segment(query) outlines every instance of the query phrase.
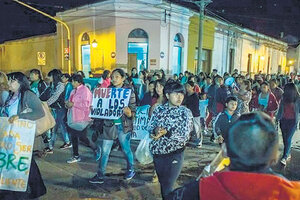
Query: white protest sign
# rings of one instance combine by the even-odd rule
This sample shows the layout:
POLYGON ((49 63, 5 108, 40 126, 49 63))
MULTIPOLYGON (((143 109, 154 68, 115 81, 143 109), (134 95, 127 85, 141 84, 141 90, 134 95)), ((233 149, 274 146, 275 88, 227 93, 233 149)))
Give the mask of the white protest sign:
POLYGON ((147 105, 143 106, 137 107, 136 112, 136 117, 134 122, 134 126, 133 130, 132 139, 141 140, 148 134, 147 128, 149 120, 149 115, 150 105, 147 105))
POLYGON ((91 110, 90 117, 92 118, 109 119, 118 119, 123 115, 123 111, 124 107, 127 107, 129 103, 131 93, 131 89, 119 88, 96 88, 93 93, 92 109, 91 110))
POLYGON ((18 120, 12 124, 8 123, 8 118, 0 117, 0 190, 21 191, 26 191, 27 187, 32 155, 33 146, 35 134, 36 126, 35 122, 27 120, 18 120))

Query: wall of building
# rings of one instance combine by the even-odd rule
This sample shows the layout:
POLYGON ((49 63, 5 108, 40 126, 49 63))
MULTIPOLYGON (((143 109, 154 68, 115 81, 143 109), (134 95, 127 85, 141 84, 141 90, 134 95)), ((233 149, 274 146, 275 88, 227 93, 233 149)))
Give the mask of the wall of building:
MULTIPOLYGON (((197 15, 193 15, 190 19, 188 42, 188 54, 187 67, 190 72, 195 72, 195 60, 196 48, 198 47, 198 43, 199 23, 199 16, 197 15)), ((214 39, 215 27, 216 23, 214 21, 207 19, 204 20, 203 31, 203 49, 213 50, 214 48, 214 39)))
POLYGON ((287 69, 288 67, 287 71, 291 72, 295 71, 293 72, 299 72, 300 68, 300 44, 296 47, 289 47, 287 53, 287 69))
POLYGON ((154 20, 133 19, 117 17, 116 20, 116 44, 117 54, 116 58, 117 66, 127 68, 128 60, 128 39, 129 33, 135 29, 139 28, 144 30, 148 35, 148 67, 153 70, 159 69, 160 63, 159 57, 160 55, 160 21, 154 20), (150 65, 150 60, 155 59, 157 63, 154 65, 150 65))
POLYGON ((166 35, 168 39, 164 41, 169 43, 165 44, 161 43, 161 48, 163 48, 163 46, 168 46, 169 51, 168 62, 169 63, 166 67, 166 72, 169 74, 174 74, 173 69, 173 57, 176 55, 173 55, 173 49, 175 45, 175 44, 174 40, 177 34, 179 34, 182 40, 182 44, 181 65, 181 71, 182 73, 187 70, 188 57, 189 33, 190 15, 191 17, 190 11, 181 7, 174 5, 172 5, 171 13, 171 16, 167 23, 169 24, 170 28, 168 34, 166 35))
POLYGON ((225 35, 219 32, 215 32, 214 37, 214 45, 212 55, 212 67, 213 69, 217 69, 219 74, 223 74, 223 73, 228 71, 227 66, 227 60, 228 48, 227 50, 228 44, 228 37, 225 35))
MULTIPOLYGON (((116 67, 116 58, 111 56, 113 52, 116 52, 116 29, 115 27, 116 23, 115 18, 113 14, 113 4, 109 4, 109 2, 104 2, 104 4, 95 4, 95 6, 86 6, 78 10, 72 10, 61 13, 60 12, 58 16, 62 19, 67 22, 71 29, 71 55, 72 69, 75 71, 82 70, 82 57, 81 46, 89 43, 81 41, 84 32, 88 34, 90 39, 89 44, 91 45, 90 57, 91 59, 91 71, 94 73, 102 73, 106 69, 110 70, 116 67), (92 47, 92 43, 95 39, 98 43, 97 47, 92 47), (102 10, 103 6, 107 11, 102 10)), ((61 51, 57 53, 60 60, 64 60, 62 68, 66 71, 68 66, 66 60, 62 59, 63 54, 62 51, 66 46, 65 40, 67 36, 66 31, 61 25, 57 25, 57 33, 58 37, 63 38, 63 43, 60 39, 58 42, 58 46, 61 51)))
POLYGON ((5 43, 1 45, 1 52, 0 57, 1 55, 0 63, 1 65, 0 70, 6 72, 10 72, 17 71, 26 72, 31 69, 36 68, 41 70, 45 73, 49 72, 52 68, 59 68, 57 61, 57 57, 55 53, 56 51, 56 37, 55 33, 50 35, 46 35, 33 37, 17 40, 5 42, 5 43), (46 56, 46 60, 45 65, 38 65, 38 60, 37 53, 39 52, 45 52, 46 56))
POLYGON ((248 73, 248 62, 251 64, 250 73, 255 74, 261 71, 263 73, 276 73, 281 70, 283 72, 285 71, 286 61, 286 50, 287 44, 269 37, 256 33, 250 30, 245 30, 238 27, 224 24, 224 22, 219 22, 216 26, 216 31, 214 35, 214 46, 212 62, 213 68, 218 69, 219 74, 223 74, 225 72, 230 72, 230 48, 234 51, 233 65, 233 69, 237 69, 244 74, 248 73), (278 67, 281 66, 281 69, 278 67))

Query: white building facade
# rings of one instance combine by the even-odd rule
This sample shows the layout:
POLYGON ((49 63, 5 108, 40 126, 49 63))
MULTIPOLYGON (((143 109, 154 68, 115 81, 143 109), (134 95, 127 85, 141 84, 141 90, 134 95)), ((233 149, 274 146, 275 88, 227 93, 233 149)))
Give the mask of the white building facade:
POLYGON ((281 41, 254 31, 247 29, 215 19, 217 22, 216 31, 214 37, 215 39, 212 60, 212 68, 218 69, 219 73, 222 74, 225 72, 233 72, 234 69, 238 69, 242 74, 255 74, 260 72, 266 74, 272 74, 280 72, 285 72, 287 48, 287 43, 281 41))
MULTIPOLYGON (((190 14, 190 10, 184 7, 162 1, 152 0, 148 1, 142 0, 109 0, 58 13, 57 16, 66 22, 71 27, 71 60, 77 70, 83 70, 86 74, 90 71, 95 72, 118 67, 125 69, 128 72, 134 67, 140 70, 144 69, 155 70, 163 69, 168 73, 179 73, 187 70, 187 52, 188 30, 190 14), (98 45, 93 45, 94 42, 98 45)), ((66 32, 61 25, 57 26, 58 43, 59 49, 63 50, 66 32)), ((58 56, 63 55, 62 52, 58 52, 58 56)))

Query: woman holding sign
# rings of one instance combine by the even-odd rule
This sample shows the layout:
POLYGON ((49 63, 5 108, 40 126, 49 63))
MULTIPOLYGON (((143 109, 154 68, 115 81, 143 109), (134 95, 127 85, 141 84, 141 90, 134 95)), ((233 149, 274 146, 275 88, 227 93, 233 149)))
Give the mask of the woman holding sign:
POLYGON ((104 138, 102 145, 102 154, 99 165, 97 174, 93 178, 88 181, 91 183, 100 183, 98 184, 104 183, 106 168, 109 157, 114 140, 118 138, 126 158, 127 164, 127 171, 124 178, 127 180, 129 180, 133 178, 135 174, 134 167, 134 159, 132 151, 131 152, 130 141, 131 133, 133 129, 133 117, 135 116, 136 108, 136 98, 131 86, 124 84, 126 77, 125 72, 121 69, 116 69, 112 72, 111 79, 111 86, 108 88, 116 88, 131 89, 130 97, 128 106, 123 109, 123 115, 119 119, 115 120, 104 120, 103 133, 104 138))
POLYGON ((173 190, 173 186, 177 179, 181 171, 184 158, 184 152, 185 146, 190 137, 190 134, 193 129, 193 116, 191 111, 187 108, 181 105, 183 101, 185 93, 185 88, 179 82, 170 81, 165 85, 164 92, 168 100, 168 102, 162 105, 157 106, 153 112, 149 124, 148 130, 153 139, 150 145, 150 150, 153 155, 155 169, 161 186, 161 192, 163 199, 173 190))
MULTIPOLYGON (((8 82, 10 93, 8 97, 5 102, 3 111, 2 116, 9 117, 9 122, 12 123, 19 119, 26 119, 34 121, 44 117, 45 114, 41 103, 39 99, 30 89, 30 85, 28 80, 24 74, 20 72, 16 72, 14 73, 8 74, 8 82)), ((8 191, 0 190, 0 199, 34 199, 46 194, 46 188, 37 165, 35 161, 32 156, 31 163, 24 163, 24 166, 28 165, 28 168, 30 164, 30 170, 29 174, 27 190, 23 192, 8 191)))

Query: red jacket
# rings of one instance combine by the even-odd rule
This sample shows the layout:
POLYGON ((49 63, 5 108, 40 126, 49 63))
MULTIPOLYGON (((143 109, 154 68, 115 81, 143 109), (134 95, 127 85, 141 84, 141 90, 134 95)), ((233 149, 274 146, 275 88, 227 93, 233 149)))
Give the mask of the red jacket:
POLYGON ((212 176, 204 178, 199 181, 199 190, 200 200, 300 200, 300 182, 293 181, 289 181, 283 178, 274 175, 268 174, 249 173, 243 172, 239 172, 228 171, 224 172, 217 172, 212 176))
MULTIPOLYGON (((276 98, 272 92, 270 92, 269 96, 268 105, 266 111, 267 114, 271 117, 273 117, 275 112, 278 108, 279 106, 277 101, 276 98)), ((259 105, 258 101, 259 95, 255 95, 257 96, 254 96, 251 103, 253 107, 253 108, 258 109, 259 109, 259 105)))

